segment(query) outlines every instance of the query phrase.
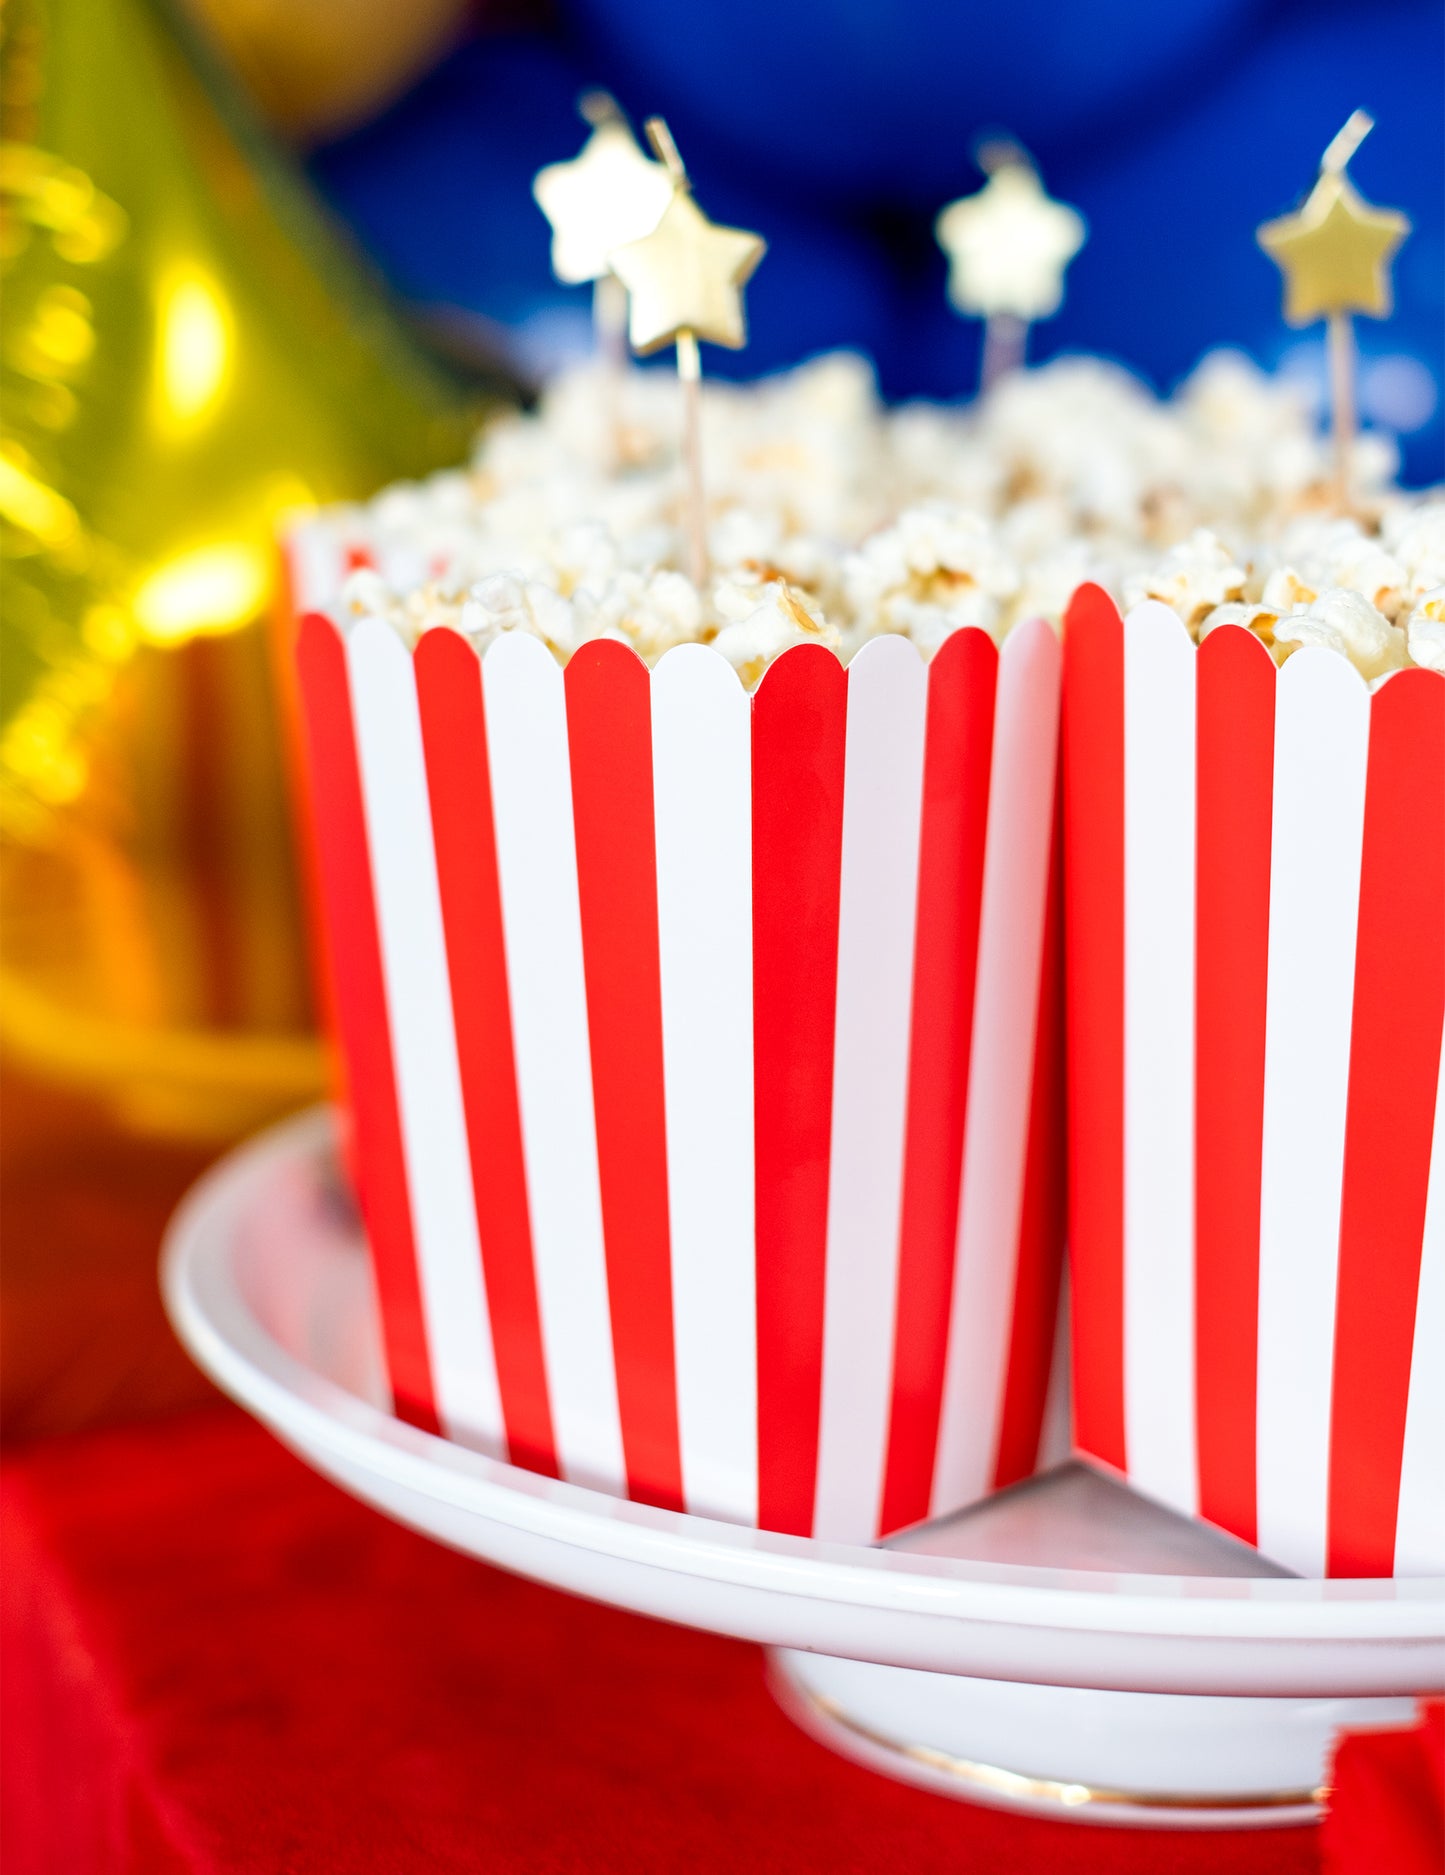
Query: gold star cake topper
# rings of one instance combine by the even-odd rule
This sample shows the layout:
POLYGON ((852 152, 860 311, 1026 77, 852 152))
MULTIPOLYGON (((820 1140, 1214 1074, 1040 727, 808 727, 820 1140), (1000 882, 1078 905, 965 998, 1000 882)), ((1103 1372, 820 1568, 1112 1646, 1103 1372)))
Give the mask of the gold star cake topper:
POLYGON ((938 216, 934 232, 949 261, 949 297, 961 314, 985 319, 984 386, 1023 361, 1028 323, 1053 315, 1062 303, 1064 272, 1087 238, 1087 225, 1075 209, 1049 198, 1028 155, 1013 142, 995 141, 984 145, 977 158, 989 177, 982 190, 949 205, 938 216))
POLYGON ((616 248, 609 257, 612 271, 629 292, 629 339, 634 350, 645 355, 673 342, 683 392, 689 573, 700 588, 706 577, 706 515, 702 478, 699 339, 737 349, 747 342, 742 290, 767 249, 760 235, 712 223, 696 204, 684 166, 665 122, 656 116, 646 122, 647 135, 670 176, 672 197, 652 233, 616 248))
POLYGON ((611 97, 593 92, 582 99, 581 110, 594 129, 577 158, 545 166, 534 179, 533 195, 552 227, 552 267, 558 279, 569 285, 601 279, 608 273, 611 250, 651 233, 672 199, 673 185, 664 165, 645 155, 611 97))
POLYGON ((613 250, 609 261, 630 295, 629 335, 632 348, 643 355, 689 335, 737 350, 747 343, 742 289, 766 251, 766 242, 757 234, 712 223, 695 203, 680 157, 661 118, 648 121, 647 131, 670 173, 671 198, 652 232, 613 250))
POLYGON ((1335 499, 1343 510, 1350 506, 1350 472, 1356 426, 1352 313, 1385 318, 1392 308, 1388 262, 1410 231, 1409 219, 1398 211, 1378 209, 1360 197, 1346 174, 1349 161, 1374 124, 1364 111, 1356 111, 1326 149, 1315 186, 1297 213, 1262 224, 1256 235, 1260 246, 1278 264, 1285 281, 1284 318, 1294 326, 1326 318, 1331 421, 1335 458, 1335 499))
POLYGON ((1409 219, 1397 211, 1377 209, 1358 194, 1347 176, 1346 165, 1374 124, 1367 114, 1357 110, 1323 155, 1318 181, 1297 213, 1263 224, 1256 234, 1260 245, 1279 267, 1285 279, 1284 317, 1291 325, 1303 325, 1333 314, 1361 313, 1385 318, 1392 308, 1388 262, 1410 231, 1409 219))

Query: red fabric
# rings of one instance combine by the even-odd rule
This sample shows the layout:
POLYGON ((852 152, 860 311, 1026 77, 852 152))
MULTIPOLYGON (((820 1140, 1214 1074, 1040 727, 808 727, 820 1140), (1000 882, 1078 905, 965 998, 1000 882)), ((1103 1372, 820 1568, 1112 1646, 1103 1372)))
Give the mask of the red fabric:
POLYGON ((1318 1869, 1316 1831, 1156 1835, 1011 1817, 898 1786, 838 1759, 793 1729, 766 1694, 757 1650, 586 1604, 490 1570, 389 1523, 316 1478, 235 1410, 219 1407, 154 1425, 53 1441, 8 1460, 4 1473, 0 1854, 6 1874, 397 1875, 715 1872, 1048 1871, 1050 1875, 1306 1875, 1318 1869))
POLYGON ((1344 1734, 1336 1749, 1332 1778, 1333 1790, 1321 1837, 1325 1870, 1334 1875, 1437 1875, 1445 1864, 1445 1699, 1423 1702, 1417 1722, 1411 1727, 1367 1730, 1344 1734))

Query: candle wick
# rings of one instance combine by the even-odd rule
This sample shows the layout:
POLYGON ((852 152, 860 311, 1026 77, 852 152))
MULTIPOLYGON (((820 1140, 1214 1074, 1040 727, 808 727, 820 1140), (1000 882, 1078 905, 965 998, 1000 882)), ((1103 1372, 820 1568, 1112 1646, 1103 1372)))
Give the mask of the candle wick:
POLYGON ((1337 174, 1342 173, 1365 138, 1374 127, 1374 121, 1364 110, 1356 110, 1328 146, 1321 160, 1321 172, 1337 174))
POLYGON ((667 169, 677 191, 689 191, 690 185, 685 167, 666 121, 662 117, 655 116, 646 120, 645 131, 656 155, 667 169))

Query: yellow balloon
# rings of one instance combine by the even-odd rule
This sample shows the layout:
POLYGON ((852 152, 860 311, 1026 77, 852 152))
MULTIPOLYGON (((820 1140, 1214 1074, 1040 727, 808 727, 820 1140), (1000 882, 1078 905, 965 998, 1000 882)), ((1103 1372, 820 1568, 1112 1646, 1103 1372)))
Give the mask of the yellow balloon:
POLYGON ((277 517, 309 503, 353 496, 463 454, 485 400, 420 350, 294 171, 254 126, 173 21, 141 0, 11 0, 5 11, 0 244, 6 315, 0 403, 0 838, 4 869, 0 914, 0 1041, 33 1071, 102 1093, 132 1123, 220 1138, 317 1090, 324 1068, 313 1034, 273 689, 277 517))

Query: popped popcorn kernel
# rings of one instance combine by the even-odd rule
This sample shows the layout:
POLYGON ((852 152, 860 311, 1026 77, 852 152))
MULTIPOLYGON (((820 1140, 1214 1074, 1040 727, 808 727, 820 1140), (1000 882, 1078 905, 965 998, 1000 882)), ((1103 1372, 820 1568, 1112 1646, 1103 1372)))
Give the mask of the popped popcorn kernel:
POLYGON ((1407 661, 1406 634, 1393 625, 1361 593, 1338 587, 1320 594, 1307 609, 1276 620, 1273 638, 1285 655, 1306 645, 1321 645, 1347 657, 1366 678, 1373 680, 1404 666, 1407 661))
POLYGON ((744 617, 722 628, 714 642, 715 648, 735 667, 747 688, 754 689, 769 664, 789 648, 812 641, 835 651, 839 648, 839 633, 780 581, 769 585, 762 603, 744 617))
POLYGON ((1126 606, 1131 607, 1151 598, 1169 606, 1193 630, 1213 608, 1242 596, 1248 575, 1212 531, 1200 527, 1172 549, 1146 574, 1133 576, 1125 582, 1126 606))
POLYGON ((1240 625, 1254 634, 1273 653, 1275 649, 1275 629, 1278 622, 1278 613, 1266 605, 1240 601, 1230 601, 1222 604, 1209 613, 1199 626, 1198 636, 1201 643, 1213 631, 1224 625, 1240 625))
POLYGON ((1409 617, 1406 626, 1408 651, 1413 662, 1426 668, 1445 672, 1445 583, 1422 596, 1409 617))

